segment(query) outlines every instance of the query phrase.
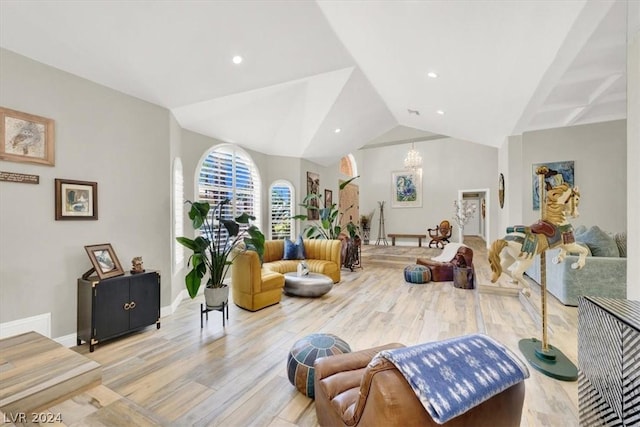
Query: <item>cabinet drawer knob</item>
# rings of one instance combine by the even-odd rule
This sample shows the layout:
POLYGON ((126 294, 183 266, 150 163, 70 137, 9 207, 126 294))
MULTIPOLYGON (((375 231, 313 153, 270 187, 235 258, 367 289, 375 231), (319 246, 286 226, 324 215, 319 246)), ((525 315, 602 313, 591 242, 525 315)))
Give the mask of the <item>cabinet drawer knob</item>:
POLYGON ((128 310, 132 307, 130 307, 130 303, 125 303, 123 307, 125 311, 126 310, 128 310))
POLYGON ((133 300, 130 304, 130 309, 134 309, 136 306, 135 300, 134 302, 133 300))

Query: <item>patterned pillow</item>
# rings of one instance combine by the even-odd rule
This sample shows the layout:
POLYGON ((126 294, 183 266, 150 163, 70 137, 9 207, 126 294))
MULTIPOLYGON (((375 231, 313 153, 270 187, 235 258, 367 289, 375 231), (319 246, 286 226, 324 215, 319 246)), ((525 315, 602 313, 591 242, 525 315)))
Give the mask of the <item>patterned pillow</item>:
POLYGON ((626 232, 622 232, 614 235, 614 239, 617 245, 619 252, 619 256, 622 257, 626 258, 627 256, 627 234, 626 232))
POLYGON ((587 244, 593 256, 598 257, 619 257, 619 251, 615 241, 613 238, 603 231, 597 226, 592 226, 589 230, 577 237, 579 241, 587 244))
POLYGON ((289 260, 306 259, 305 249, 304 251, 303 239, 300 235, 294 244, 289 238, 285 239, 284 244, 284 253, 283 260, 289 260))

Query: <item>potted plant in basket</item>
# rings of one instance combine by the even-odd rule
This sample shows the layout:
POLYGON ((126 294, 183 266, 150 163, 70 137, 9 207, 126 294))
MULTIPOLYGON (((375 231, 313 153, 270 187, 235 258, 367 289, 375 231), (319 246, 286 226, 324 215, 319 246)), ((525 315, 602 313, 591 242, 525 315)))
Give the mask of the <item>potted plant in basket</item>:
POLYGON ((186 201, 190 206, 189 217, 195 230, 200 230, 202 234, 192 239, 185 237, 176 237, 178 242, 193 252, 189 259, 188 264, 191 268, 185 278, 185 285, 191 298, 195 298, 199 290, 203 277, 209 272, 209 276, 205 290, 205 299, 208 307, 219 307, 228 300, 228 287, 224 282, 229 268, 238 254, 238 250, 255 250, 262 260, 264 248, 265 237, 258 227, 250 223, 256 217, 243 213, 234 219, 227 219, 222 217, 222 207, 230 203, 230 199, 224 199, 213 207, 212 217, 208 216, 212 206, 207 202, 196 202, 186 201), (241 224, 249 224, 245 231, 241 229, 241 224), (245 243, 243 249, 241 243, 245 243))

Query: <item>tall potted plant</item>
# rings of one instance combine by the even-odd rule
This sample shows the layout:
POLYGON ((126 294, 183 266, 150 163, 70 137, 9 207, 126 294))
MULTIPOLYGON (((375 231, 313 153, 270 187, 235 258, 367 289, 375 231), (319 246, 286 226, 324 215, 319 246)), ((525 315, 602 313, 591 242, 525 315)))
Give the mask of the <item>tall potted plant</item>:
POLYGON ((199 290, 203 277, 209 272, 209 277, 205 290, 205 299, 208 307, 218 307, 228 300, 228 287, 224 282, 229 268, 238 254, 238 250, 255 250, 262 260, 264 248, 265 237, 258 227, 250 223, 256 217, 243 213, 234 219, 227 219, 222 217, 222 206, 230 204, 231 199, 224 199, 213 207, 212 217, 208 216, 212 206, 207 202, 192 202, 187 200, 185 203, 190 205, 189 217, 195 230, 201 230, 201 234, 193 239, 184 236, 175 238, 178 242, 193 252, 189 258, 188 264, 191 268, 185 278, 185 285, 191 298, 195 298, 199 290), (250 224, 246 230, 241 230, 241 224, 250 224))

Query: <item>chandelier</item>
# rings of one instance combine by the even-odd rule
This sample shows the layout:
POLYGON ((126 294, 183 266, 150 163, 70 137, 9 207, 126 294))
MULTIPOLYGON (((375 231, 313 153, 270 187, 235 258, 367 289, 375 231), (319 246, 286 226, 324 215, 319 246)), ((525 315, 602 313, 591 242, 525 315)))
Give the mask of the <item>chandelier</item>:
POLYGON ((415 150, 413 142, 411 148, 407 154, 404 160, 404 166, 406 169, 410 169, 414 170, 422 167, 422 158, 419 152, 415 150))

